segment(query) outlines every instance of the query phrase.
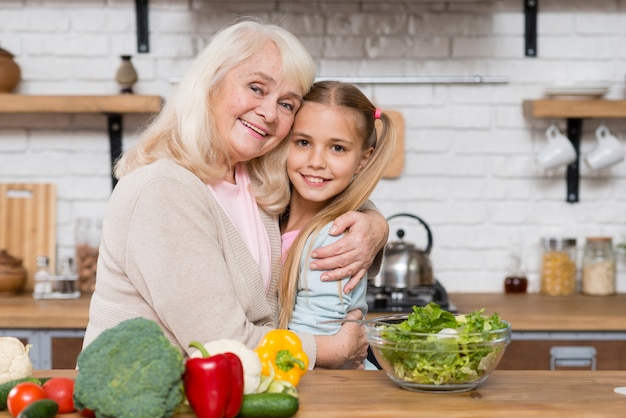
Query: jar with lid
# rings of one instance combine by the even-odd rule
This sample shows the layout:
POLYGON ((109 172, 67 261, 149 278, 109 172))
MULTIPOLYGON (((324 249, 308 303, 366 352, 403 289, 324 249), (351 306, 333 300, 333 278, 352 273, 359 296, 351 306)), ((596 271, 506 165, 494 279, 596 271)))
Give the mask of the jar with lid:
POLYGON ((80 218, 76 222, 76 260, 75 264, 78 277, 78 291, 85 293, 92 293, 95 289, 97 261, 99 254, 99 246, 101 238, 102 219, 80 218))
POLYGON ((543 238, 542 245, 541 288, 542 293, 553 296, 561 296, 573 294, 576 290, 576 238, 543 238))
POLYGON ((582 281, 582 293, 589 295, 599 295, 601 296, 614 294, 616 290, 616 260, 612 245, 612 239, 609 237, 587 237, 585 245, 583 258, 582 281))

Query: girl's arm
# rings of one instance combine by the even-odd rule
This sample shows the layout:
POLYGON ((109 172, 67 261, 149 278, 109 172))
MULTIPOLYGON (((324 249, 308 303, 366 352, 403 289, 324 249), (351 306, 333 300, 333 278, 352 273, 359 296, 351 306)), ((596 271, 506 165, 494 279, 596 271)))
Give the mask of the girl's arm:
MULTIPOLYGON (((287 327, 295 332, 314 334, 317 345, 317 356, 315 367, 328 368, 362 368, 364 352, 367 356, 367 344, 363 330, 358 324, 350 323, 341 324, 341 322, 321 324, 325 321, 338 321, 348 319, 362 319, 363 313, 367 311, 366 292, 366 282, 360 282, 355 290, 349 293, 343 293, 342 288, 350 278, 344 278, 340 281, 323 282, 319 279, 323 271, 313 271, 306 268, 310 261, 306 253, 301 255, 299 281, 297 294, 291 320, 287 327)), ((331 223, 320 231, 314 242, 314 247, 327 246, 337 241, 341 238, 328 235, 331 223)), ((305 245, 307 249, 312 239, 311 236, 305 245)))
POLYGON ((369 274, 373 277, 378 273, 384 247, 387 241, 389 230, 387 221, 381 213, 370 203, 364 211, 360 212, 352 211, 342 215, 336 219, 330 233, 332 235, 338 235, 348 230, 350 232, 335 243, 327 246, 315 249, 312 254, 313 260, 310 264, 311 270, 327 270, 322 276, 322 281, 330 281, 339 280, 346 277, 351 277, 343 291, 347 293, 353 289, 370 269, 369 274))

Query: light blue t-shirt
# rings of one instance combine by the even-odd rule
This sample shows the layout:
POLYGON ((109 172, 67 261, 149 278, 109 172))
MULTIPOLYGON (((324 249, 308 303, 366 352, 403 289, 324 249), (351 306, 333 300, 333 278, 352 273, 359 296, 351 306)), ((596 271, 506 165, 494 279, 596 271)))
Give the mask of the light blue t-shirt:
MULTIPOLYGON (((335 335, 339 330, 342 323, 324 324, 319 323, 324 321, 345 319, 349 310, 360 309, 365 317, 368 308, 366 300, 367 277, 363 278, 353 290, 347 294, 343 293, 343 288, 348 281, 349 276, 339 281, 322 282, 320 278, 324 271, 317 270, 313 271, 307 268, 312 260, 306 255, 312 238, 310 236, 305 245, 305 250, 300 259, 300 276, 292 318, 287 328, 294 331, 320 335, 335 335)), ((316 248, 332 244, 342 237, 328 235, 333 223, 329 223, 318 233, 312 248, 316 248)), ((366 360, 365 368, 369 370, 377 370, 375 366, 366 360)))

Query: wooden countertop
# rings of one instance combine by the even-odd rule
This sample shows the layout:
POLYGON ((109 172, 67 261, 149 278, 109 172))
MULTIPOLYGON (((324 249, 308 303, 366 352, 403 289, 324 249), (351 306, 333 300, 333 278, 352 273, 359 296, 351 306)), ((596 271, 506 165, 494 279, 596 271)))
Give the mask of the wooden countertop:
POLYGON ((459 313, 469 312, 484 308, 488 314, 498 312, 502 318, 510 322, 514 331, 591 331, 595 332, 608 331, 626 332, 626 294, 619 294, 601 297, 578 294, 567 296, 550 296, 536 293, 528 294, 480 294, 461 293, 450 295, 450 299, 459 307, 459 313))
MULTIPOLYGON (((381 371, 312 370, 303 377, 298 387, 300 398, 300 408, 294 418, 323 417, 331 418, 364 417, 380 418, 406 416, 448 416, 458 418, 548 417, 623 417, 626 410, 626 396, 614 392, 615 387, 626 386, 626 371, 495 371, 486 382, 473 391, 460 393, 436 394, 412 392, 399 388, 381 371)), ((36 371, 37 376, 75 376, 75 370, 36 371)), ((78 418, 79 413, 57 415, 60 418, 78 418)), ((2 411, 0 418, 11 417, 7 411, 2 411)), ((179 415, 187 418, 193 415, 179 415)))
MULTIPOLYGON (((450 293, 449 298, 458 308, 459 313, 468 313, 482 308, 486 309, 485 313, 490 314, 496 312, 504 319, 510 322, 514 331, 588 331, 599 332, 603 331, 620 332, 626 332, 626 294, 619 294, 601 297, 578 294, 567 296, 558 297, 535 293, 523 294, 483 293, 450 293)), ((368 318, 384 315, 384 313, 369 313, 368 318)))
MULTIPOLYGON (((626 332, 626 294, 619 294, 605 297, 587 296, 579 294, 561 297, 554 297, 536 293, 524 294, 481 293, 450 293, 450 300, 458 307, 459 313, 465 313, 485 308, 487 315, 497 311, 503 319, 511 322, 514 331, 561 331, 626 332)), ((34 300, 30 294, 0 298, 0 329, 84 329, 88 323, 89 295, 84 295, 75 300, 34 300)), ((385 315, 384 313, 369 313, 368 318, 385 315)))
POLYGON ((0 329, 85 329, 88 322, 89 303, 91 295, 82 295, 79 299, 57 300, 34 300, 31 294, 21 294, 14 296, 5 296, 0 299, 0 329))

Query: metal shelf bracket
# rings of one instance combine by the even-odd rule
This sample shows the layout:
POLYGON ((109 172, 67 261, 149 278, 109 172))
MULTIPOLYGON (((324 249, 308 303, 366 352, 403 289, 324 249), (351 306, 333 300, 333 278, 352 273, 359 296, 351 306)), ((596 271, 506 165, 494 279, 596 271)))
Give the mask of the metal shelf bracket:
POLYGON ((524 0, 525 26, 525 55, 528 57, 537 57, 537 20, 538 4, 539 0, 524 0))
POLYGON ((566 201, 570 203, 574 203, 579 201, 580 156, 580 143, 582 128, 582 118, 567 118, 567 135, 570 141, 573 145, 576 151, 577 159, 567 166, 566 175, 567 190, 566 201))
POLYGON ((149 45, 148 14, 148 4, 149 0, 135 0, 136 12, 137 43, 137 51, 140 53, 148 53, 150 48, 149 45))
POLYGON ((121 114, 107 114, 108 124, 108 130, 110 145, 111 174, 112 185, 112 189, 115 188, 117 181, 114 174, 114 166, 117 161, 122 155, 122 118, 121 114))

